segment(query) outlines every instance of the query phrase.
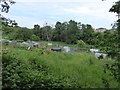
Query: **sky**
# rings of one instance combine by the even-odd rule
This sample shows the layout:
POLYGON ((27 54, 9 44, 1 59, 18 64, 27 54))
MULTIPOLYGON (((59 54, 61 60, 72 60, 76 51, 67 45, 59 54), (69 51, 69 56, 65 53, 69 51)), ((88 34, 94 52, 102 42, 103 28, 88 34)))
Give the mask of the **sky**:
POLYGON ((115 22, 117 19, 116 14, 114 13, 109 12, 109 10, 114 3, 115 2, 119 0, 108 0, 104 1, 100 0, 15 0, 16 2, 16 4, 11 6, 9 13, 3 13, 4 16, 13 20, 16 20, 19 26, 31 28, 35 27, 34 26, 34 24, 39 24, 41 27, 45 25, 46 22, 49 25, 56 25, 54 24, 58 21, 63 22, 71 20, 76 20, 74 21, 80 22, 83 24, 89 24, 93 26, 93 28, 101 28, 101 27, 109 29, 111 28, 111 24, 115 22))

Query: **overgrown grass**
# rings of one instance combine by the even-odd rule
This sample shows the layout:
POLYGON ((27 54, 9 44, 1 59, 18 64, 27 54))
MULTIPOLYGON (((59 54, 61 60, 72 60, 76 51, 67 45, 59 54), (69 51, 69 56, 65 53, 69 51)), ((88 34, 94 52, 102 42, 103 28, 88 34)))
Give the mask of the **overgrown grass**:
POLYGON ((3 82, 3 88, 8 88, 8 87, 25 89, 25 88, 29 89, 34 88, 45 88, 49 89, 54 88, 63 88, 61 89, 68 88, 117 88, 118 86, 118 84, 112 75, 112 73, 106 68, 106 64, 110 65, 115 62, 114 61, 102 60, 97 60, 92 54, 88 52, 88 53, 85 52, 72 54, 56 52, 51 52, 47 53, 47 51, 44 51, 46 53, 41 53, 42 51, 41 49, 33 49, 32 51, 28 51, 24 49, 12 48, 10 48, 6 54, 3 54, 3 82))

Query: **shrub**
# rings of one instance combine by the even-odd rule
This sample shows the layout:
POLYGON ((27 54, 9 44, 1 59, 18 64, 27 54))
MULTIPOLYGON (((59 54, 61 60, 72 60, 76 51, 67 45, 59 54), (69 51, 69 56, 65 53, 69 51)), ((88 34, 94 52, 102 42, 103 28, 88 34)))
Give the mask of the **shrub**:
POLYGON ((33 34, 31 37, 31 40, 34 41, 39 41, 40 38, 37 36, 33 34))
POLYGON ((77 42, 77 46, 80 48, 86 48, 87 47, 86 43, 82 40, 78 40, 77 42))
POLYGON ((3 78, 2 77, 3 84, 3 89, 16 89, 20 90, 25 89, 50 89, 56 89, 61 88, 59 89, 76 88, 116 88, 118 83, 117 83, 112 75, 110 75, 111 73, 107 68, 105 73, 104 71, 105 69, 103 66, 103 62, 104 64, 108 63, 108 62, 100 60, 101 61, 97 61, 90 53, 81 53, 73 54, 61 53, 51 52, 50 54, 44 53, 46 54, 41 54, 42 51, 38 49, 37 50, 29 51, 21 49, 15 48, 10 48, 7 53, 3 53, 3 66, 2 64, 3 70, 2 74, 3 78))

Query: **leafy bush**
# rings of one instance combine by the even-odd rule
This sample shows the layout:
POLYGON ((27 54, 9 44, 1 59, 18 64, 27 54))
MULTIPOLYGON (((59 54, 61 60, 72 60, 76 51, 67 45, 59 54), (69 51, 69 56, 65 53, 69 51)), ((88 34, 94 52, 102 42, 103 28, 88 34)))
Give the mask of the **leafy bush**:
POLYGON ((89 53, 83 53, 71 54, 55 52, 51 52, 50 54, 47 54, 45 50, 45 54, 41 54, 42 50, 36 49, 32 50, 34 51, 29 51, 22 49, 13 48, 8 50, 8 53, 3 54, 3 73, 2 71, 3 79, 2 77, 3 83, 3 89, 19 89, 17 90, 26 89, 53 89, 58 88, 62 89, 69 88, 116 88, 118 84, 115 80, 111 73, 108 69, 104 68, 104 64, 111 64, 105 60, 103 61, 97 61, 94 57, 94 56, 89 53))
POLYGON ((77 46, 80 48, 86 48, 87 47, 86 43, 82 40, 78 40, 77 42, 77 46))
POLYGON ((39 37, 33 34, 31 37, 31 40, 34 41, 39 41, 39 37))

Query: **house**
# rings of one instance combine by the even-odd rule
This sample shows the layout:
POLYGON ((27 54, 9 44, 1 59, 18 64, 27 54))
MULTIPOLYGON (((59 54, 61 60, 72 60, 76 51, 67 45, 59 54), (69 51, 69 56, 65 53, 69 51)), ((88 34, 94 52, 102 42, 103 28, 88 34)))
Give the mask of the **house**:
POLYGON ((108 30, 105 28, 99 28, 94 31, 96 32, 104 32, 108 30))

